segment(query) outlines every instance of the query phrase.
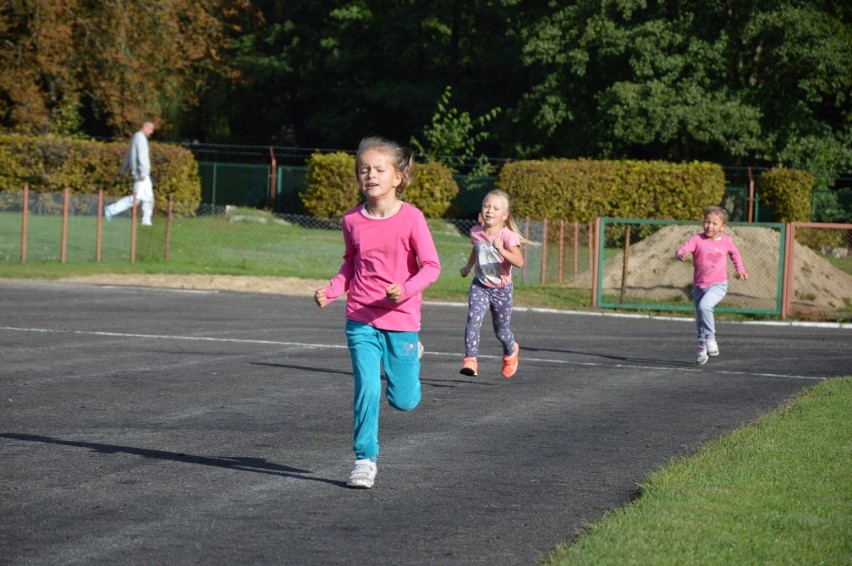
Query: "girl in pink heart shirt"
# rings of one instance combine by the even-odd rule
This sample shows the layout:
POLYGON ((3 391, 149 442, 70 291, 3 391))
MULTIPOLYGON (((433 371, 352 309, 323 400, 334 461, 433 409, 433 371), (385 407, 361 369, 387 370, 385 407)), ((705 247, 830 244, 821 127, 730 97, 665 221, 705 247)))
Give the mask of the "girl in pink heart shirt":
POLYGON ((315 291, 314 300, 321 309, 346 294, 346 317, 345 330, 353 371, 353 448, 356 460, 347 482, 348 487, 365 489, 372 488, 376 479, 379 450, 379 412, 382 393, 393 408, 402 411, 412 411, 421 401, 419 332, 421 323, 422 292, 439 277, 441 268, 438 254, 423 213, 400 197, 411 182, 415 163, 413 150, 377 136, 362 139, 356 154, 356 178, 365 202, 346 212, 342 224, 345 251, 342 264, 337 274, 326 286, 315 291), (386 378, 386 388, 382 383, 382 372, 386 378))
POLYGON ((694 268, 693 287, 698 343, 698 348, 696 360, 699 365, 706 363, 709 356, 719 356, 719 351, 715 336, 714 308, 725 297, 728 287, 726 256, 730 256, 738 277, 747 281, 748 275, 744 268, 741 256, 731 237, 721 234, 727 226, 728 213, 722 207, 708 207, 704 212, 703 233, 696 234, 677 250, 675 257, 682 262, 692 253, 694 268))

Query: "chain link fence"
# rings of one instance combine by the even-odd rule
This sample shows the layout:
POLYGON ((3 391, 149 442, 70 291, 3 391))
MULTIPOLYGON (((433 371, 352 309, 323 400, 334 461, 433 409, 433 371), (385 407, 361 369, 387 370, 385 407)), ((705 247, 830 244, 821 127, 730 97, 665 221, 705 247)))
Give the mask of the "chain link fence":
MULTIPOLYGON (((134 227, 127 212, 106 222, 99 210, 119 197, 107 197, 102 204, 96 196, 61 193, 29 193, 24 215, 24 191, 0 191, 0 262, 161 262, 159 269, 171 269, 167 265, 197 266, 200 271, 211 269, 249 274, 325 277, 338 266, 343 251, 339 219, 322 219, 301 214, 268 212, 247 206, 206 203, 198 206, 195 216, 171 219, 158 212, 153 227, 134 227), (290 272, 281 272, 284 262, 290 272)), ((524 246, 525 266, 516 272, 516 285, 559 285, 597 291, 599 307, 652 310, 691 310, 691 264, 674 260, 674 251, 693 233, 700 231, 700 223, 657 220, 605 219, 597 234, 593 223, 539 221, 516 218, 524 236, 537 245, 524 246)), ((807 223, 795 230, 791 256, 785 257, 787 224, 731 222, 730 231, 742 254, 751 279, 744 282, 731 277, 729 295, 718 310, 769 315, 792 313, 802 316, 849 318, 852 307, 852 224, 807 223), (782 288, 787 276, 789 307, 782 312, 782 288), (785 265, 794 265, 795 273, 785 274, 785 265)), ((476 221, 470 218, 429 220, 440 249, 447 255, 446 266, 462 265, 469 253, 469 232, 476 221)), ((470 192, 487 192, 489 185, 474 185, 470 192)))

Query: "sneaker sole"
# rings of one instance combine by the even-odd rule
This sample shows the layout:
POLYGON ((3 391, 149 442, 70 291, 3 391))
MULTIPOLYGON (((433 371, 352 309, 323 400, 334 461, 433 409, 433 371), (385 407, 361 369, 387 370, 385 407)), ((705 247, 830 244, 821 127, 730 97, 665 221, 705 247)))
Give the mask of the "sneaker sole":
POLYGON ((466 376, 474 377, 478 375, 476 372, 467 368, 462 368, 459 373, 466 376))
POLYGON ((354 489, 368 489, 373 488, 374 482, 359 481, 357 482, 347 482, 347 487, 354 489))

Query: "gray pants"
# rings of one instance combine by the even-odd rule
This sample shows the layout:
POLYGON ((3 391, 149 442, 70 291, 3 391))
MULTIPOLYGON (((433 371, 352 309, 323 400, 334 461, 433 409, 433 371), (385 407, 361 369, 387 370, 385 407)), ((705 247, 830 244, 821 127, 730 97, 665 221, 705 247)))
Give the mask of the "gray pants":
POLYGON ((724 298, 727 292, 728 286, 728 282, 723 282, 710 285, 704 289, 696 287, 693 289, 696 314, 697 335, 699 347, 704 347, 707 340, 715 340, 716 327, 715 329, 714 310, 715 306, 724 298))

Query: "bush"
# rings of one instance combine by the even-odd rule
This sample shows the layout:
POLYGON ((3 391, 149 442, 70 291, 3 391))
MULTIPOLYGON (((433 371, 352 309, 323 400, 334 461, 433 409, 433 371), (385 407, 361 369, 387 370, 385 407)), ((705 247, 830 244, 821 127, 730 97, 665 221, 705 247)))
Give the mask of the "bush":
MULTIPOLYGON (((314 154, 307 160, 307 189, 301 198, 306 210, 313 216, 323 218, 341 218, 345 212, 354 207, 363 200, 355 175, 355 157, 346 153, 338 152, 329 154, 314 154)), ((445 218, 451 211, 451 203, 458 193, 459 189, 450 169, 437 162, 415 165, 412 183, 404 191, 402 199, 420 208, 426 217, 435 218, 445 218)))
POLYGON ((809 221, 811 216, 811 199, 814 186, 814 177, 809 172, 777 167, 763 173, 758 181, 758 199, 761 207, 772 210, 771 220, 777 222, 802 222, 809 221))
POLYGON ((459 187, 453 176, 452 170, 439 162, 430 162, 415 165, 413 182, 405 189, 402 199, 419 208, 427 218, 446 218, 452 215, 452 202, 458 194, 459 187))
MULTIPOLYGON (((26 184, 36 193, 58 193, 68 188, 76 194, 97 194, 101 189, 109 196, 123 196, 130 193, 132 182, 129 178, 121 178, 119 174, 128 146, 128 142, 104 142, 61 138, 53 136, 34 137, 12 134, 0 134, 0 190, 22 190, 26 184)), ((193 214, 200 203, 201 187, 197 164, 192 153, 182 147, 152 142, 150 148, 155 194, 155 206, 158 211, 166 213, 170 194, 175 200, 175 213, 179 215, 193 214)))
POLYGON ((312 154, 307 161, 307 189, 301 198, 307 212, 314 216, 322 218, 342 218, 345 212, 357 205, 361 200, 361 194, 355 176, 355 157, 342 151, 328 154, 312 154))
POLYGON ((705 206, 721 204, 724 197, 725 181, 723 169, 718 165, 707 163, 678 164, 662 162, 572 160, 558 159, 546 161, 525 161, 505 164, 496 181, 496 187, 507 192, 513 198, 513 213, 518 217, 587 222, 597 217, 622 217, 626 218, 691 220, 700 219, 705 206))

